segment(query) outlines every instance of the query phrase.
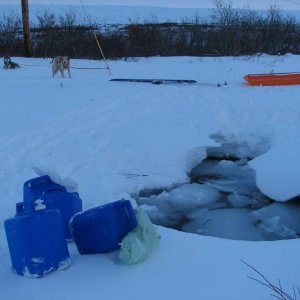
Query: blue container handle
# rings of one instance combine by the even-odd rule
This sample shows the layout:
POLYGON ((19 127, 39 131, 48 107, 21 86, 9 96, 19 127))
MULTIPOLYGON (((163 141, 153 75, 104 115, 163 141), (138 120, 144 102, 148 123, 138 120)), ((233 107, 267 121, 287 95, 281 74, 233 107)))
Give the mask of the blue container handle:
POLYGON ((45 194, 49 193, 62 192, 66 192, 66 191, 65 187, 61 186, 62 187, 50 187, 45 189, 42 194, 44 195, 45 194))
POLYGON ((44 183, 52 182, 51 178, 47 175, 43 175, 45 176, 38 177, 30 180, 25 183, 28 186, 32 188, 34 185, 38 185, 44 183))
POLYGON ((16 215, 18 215, 26 213, 31 213, 35 211, 34 206, 35 208, 35 202, 20 202, 16 204, 16 215))
POLYGON ((131 204, 129 200, 123 200, 124 202, 122 203, 123 205, 124 214, 127 222, 129 225, 134 224, 136 224, 136 218, 134 210, 132 208, 131 204))

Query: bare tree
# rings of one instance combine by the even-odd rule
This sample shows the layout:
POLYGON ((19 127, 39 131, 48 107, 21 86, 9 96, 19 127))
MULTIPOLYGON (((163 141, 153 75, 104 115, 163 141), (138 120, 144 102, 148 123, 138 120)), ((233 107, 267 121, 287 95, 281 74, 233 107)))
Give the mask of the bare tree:
POLYGON ((10 13, 12 14, 4 14, 0 20, 0 54, 3 55, 10 54, 8 55, 13 55, 15 54, 17 49, 15 48, 20 48, 17 50, 21 50, 22 46, 21 47, 22 41, 21 35, 22 33, 22 22, 20 16, 14 13, 10 13))

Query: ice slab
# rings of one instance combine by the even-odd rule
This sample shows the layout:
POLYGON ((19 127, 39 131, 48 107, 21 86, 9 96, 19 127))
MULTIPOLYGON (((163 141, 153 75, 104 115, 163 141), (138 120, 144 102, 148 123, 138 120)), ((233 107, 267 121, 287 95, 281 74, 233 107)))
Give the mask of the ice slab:
POLYGON ((300 234, 300 203, 294 202, 290 203, 273 203, 262 208, 258 210, 254 211, 250 214, 254 219, 262 221, 266 221, 268 219, 275 217, 279 217, 280 224, 284 225, 289 228, 293 230, 298 234, 300 234))
POLYGON ((264 230, 260 227, 255 224, 249 214, 253 210, 242 208, 224 208, 226 209, 200 210, 199 209, 198 213, 193 213, 194 218, 190 223, 183 225, 182 229, 187 232, 196 233, 203 235, 211 236, 229 239, 238 240, 261 241, 265 240, 269 240, 270 238, 264 234, 264 230))
POLYGON ((215 189, 202 184, 198 184, 185 184, 169 191, 165 191, 158 195, 154 195, 148 198, 144 197, 140 198, 137 202, 141 205, 146 205, 150 206, 146 210, 152 222, 159 224, 175 224, 185 217, 187 213, 195 209, 203 207, 223 207, 227 204, 221 201, 222 196, 220 192, 215 189))
POLYGON ((216 202, 220 199, 221 195, 217 190, 206 185, 200 184, 185 184, 174 189, 169 191, 165 191, 158 195, 154 195, 148 198, 140 198, 139 203, 143 204, 154 205, 163 210, 174 209, 182 211, 185 211, 205 206, 212 204, 216 202))
POLYGON ((268 219, 267 219, 259 224, 259 226, 267 232, 268 232, 274 235, 274 237, 285 239, 288 239, 297 238, 297 235, 295 231, 280 223, 280 218, 279 216, 275 216, 268 219))

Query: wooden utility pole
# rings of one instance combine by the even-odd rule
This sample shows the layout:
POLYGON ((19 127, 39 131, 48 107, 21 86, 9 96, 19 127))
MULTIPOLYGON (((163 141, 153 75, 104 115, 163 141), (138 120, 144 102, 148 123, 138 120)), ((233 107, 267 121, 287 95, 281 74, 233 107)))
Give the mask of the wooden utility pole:
POLYGON ((30 57, 31 55, 31 45, 30 32, 29 13, 29 9, 28 0, 21 0, 22 10, 23 28, 24 49, 24 53, 26 57, 30 57))

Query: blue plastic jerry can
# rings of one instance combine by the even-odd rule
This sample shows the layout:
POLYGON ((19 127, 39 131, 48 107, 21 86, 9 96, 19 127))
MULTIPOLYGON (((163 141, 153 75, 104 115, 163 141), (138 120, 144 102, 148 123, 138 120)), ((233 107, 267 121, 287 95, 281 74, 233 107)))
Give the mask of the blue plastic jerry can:
POLYGON ((14 218, 8 219, 4 222, 7 240, 12 264, 12 268, 17 274, 29 277, 37 278, 45 275, 53 271, 67 268, 70 264, 70 258, 64 232, 62 217, 59 210, 47 210, 42 200, 37 200, 34 202, 25 202, 17 203, 16 208, 16 214, 14 218))
POLYGON ((44 191, 51 189, 59 189, 64 192, 67 192, 66 188, 61 185, 54 183, 48 175, 44 175, 36 178, 31 179, 25 182, 23 186, 23 201, 27 202, 28 201, 34 201, 40 198, 44 191))
POLYGON ((71 217, 77 213, 82 211, 82 201, 79 197, 78 193, 74 193, 66 192, 60 189, 55 188, 51 189, 45 190, 41 196, 41 199, 44 200, 47 209, 57 209, 61 211, 63 222, 65 236, 67 240, 72 240, 72 236, 70 231, 69 224, 71 217))
POLYGON ((43 199, 47 209, 57 209, 61 212, 63 220, 65 236, 68 241, 72 239, 71 233, 69 227, 69 222, 72 216, 77 213, 82 211, 82 201, 80 198, 78 193, 74 192, 67 192, 65 187, 55 183, 51 180, 49 176, 45 175, 40 177, 29 180, 24 183, 23 191, 24 201, 25 202, 35 201, 37 199, 43 199))
POLYGON ((87 210, 74 216, 70 222, 70 227, 75 243, 80 254, 85 254, 104 253, 116 250, 120 248, 120 243, 127 233, 132 230, 137 226, 137 220, 133 209, 129 200, 120 200, 87 210))

